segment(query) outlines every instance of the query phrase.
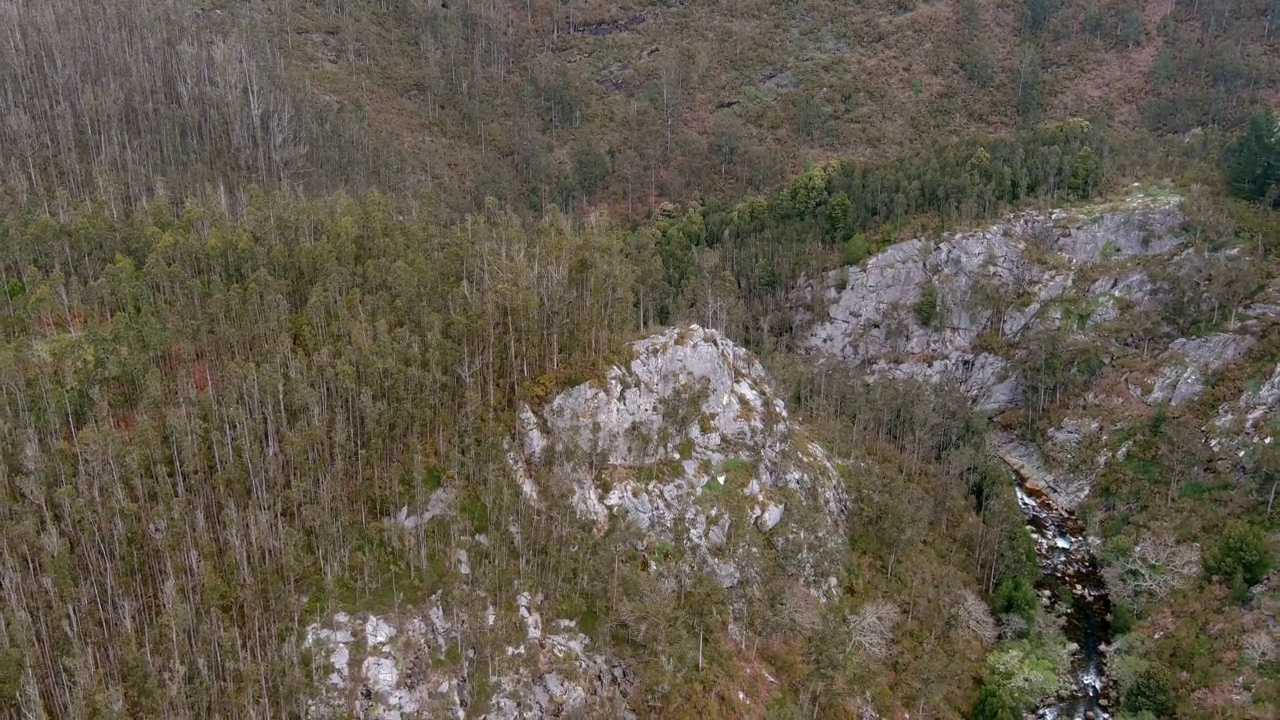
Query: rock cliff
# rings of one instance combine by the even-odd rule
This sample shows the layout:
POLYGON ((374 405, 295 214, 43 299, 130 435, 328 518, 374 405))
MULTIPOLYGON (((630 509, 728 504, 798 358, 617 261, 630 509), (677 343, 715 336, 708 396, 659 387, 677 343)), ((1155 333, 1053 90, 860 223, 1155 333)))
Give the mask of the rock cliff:
POLYGON ((1052 330, 1098 367, 1089 387, 1075 396, 1054 396, 1058 416, 1038 449, 1011 435, 1000 436, 995 454, 1050 479, 1044 488, 1064 507, 1074 507, 1088 494, 1091 475, 1100 467, 1125 457, 1122 425, 1161 406, 1186 407, 1201 399, 1221 374, 1248 363, 1248 387, 1236 400, 1222 404, 1205 427, 1212 448, 1245 458, 1254 442, 1268 443, 1277 433, 1274 418, 1280 411, 1280 366, 1259 366, 1253 347, 1275 329, 1280 306, 1280 283, 1275 283, 1241 307, 1215 309, 1217 331, 1177 338, 1168 319, 1184 311, 1169 303, 1178 281, 1186 285, 1180 292, 1203 293, 1203 267, 1232 257, 1233 249, 1188 248, 1180 196, 1135 187, 1125 200, 1101 205, 1014 214, 988 228, 913 240, 888 247, 862 264, 834 271, 800 288, 795 311, 805 352, 830 357, 864 368, 868 380, 901 379, 955 383, 982 413, 995 414, 1022 404, 1026 384, 1018 370, 1032 357, 1038 365, 1057 362, 1038 346, 1042 330, 1052 330))
POLYGON ((799 318, 810 322, 804 349, 868 366, 871 377, 909 377, 931 382, 956 381, 984 412, 997 412, 1017 405, 1023 390, 1010 366, 1011 354, 983 349, 980 339, 985 332, 1016 351, 1016 342, 1038 326, 1058 327, 1068 306, 1084 329, 1117 318, 1120 304, 1141 302, 1155 292, 1147 275, 1124 264, 1127 259, 1169 252, 1181 243, 1178 231, 1184 220, 1177 197, 1135 194, 1123 203, 1074 210, 1032 211, 1018 214, 986 229, 944 235, 938 241, 918 239, 894 245, 868 260, 863 267, 852 266, 830 273, 802 294, 823 296, 828 305, 825 316, 799 318))
MULTIPOLYGON (((836 580, 847 557, 848 497, 832 460, 791 418, 757 359, 717 332, 690 326, 675 328, 631 344, 629 361, 609 369, 601 379, 566 389, 541 407, 521 407, 508 456, 514 482, 531 507, 565 500, 587 529, 603 534, 616 524, 626 524, 638 540, 636 549, 655 571, 667 548, 680 547, 683 566, 662 568, 667 574, 709 573, 728 593, 739 615, 767 577, 783 577, 811 603, 821 604, 837 596, 836 580)), ((411 607, 338 612, 310 626, 300 643, 309 654, 319 689, 308 710, 316 718, 486 717, 495 720, 567 716, 625 718, 634 680, 623 662, 593 650, 592 641, 570 619, 543 620, 541 597, 532 589, 520 592, 515 607, 453 606, 439 594, 411 607), (487 677, 469 677, 456 649, 478 633, 490 638, 518 638, 486 662, 487 677), (482 683, 484 708, 465 707, 467 684, 482 683)), ((405 508, 387 521, 411 531, 455 510, 450 491, 442 487, 423 508, 405 508)), ((468 575, 466 551, 458 550, 456 571, 468 575)))
MULTIPOLYGON (((846 498, 835 467, 820 446, 805 439, 803 431, 790 420, 784 402, 774 394, 759 360, 717 332, 695 326, 670 329, 631 345, 632 361, 609 369, 602 381, 567 389, 538 412, 525 408, 521 413, 520 465, 568 493, 579 515, 602 531, 613 521, 625 521, 642 530, 648 544, 685 543, 702 567, 712 572, 726 589, 758 580, 763 566, 783 558, 788 569, 821 597, 834 586, 845 536, 846 498)), ((537 488, 525 485, 530 501, 536 500, 537 488)))

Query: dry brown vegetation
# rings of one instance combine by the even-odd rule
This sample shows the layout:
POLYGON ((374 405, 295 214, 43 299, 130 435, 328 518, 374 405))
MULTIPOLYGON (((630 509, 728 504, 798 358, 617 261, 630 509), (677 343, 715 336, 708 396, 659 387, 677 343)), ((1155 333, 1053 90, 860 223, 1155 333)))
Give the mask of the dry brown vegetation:
POLYGON ((0 159, 21 196, 97 196, 109 188, 135 200, 159 191, 233 193, 246 181, 303 189, 373 186, 392 191, 427 189, 451 208, 477 208, 488 195, 519 211, 607 205, 622 218, 644 218, 662 201, 712 193, 722 197, 766 190, 807 163, 832 158, 885 159, 921 139, 1013 132, 1027 123, 1089 117, 1122 129, 1178 133, 1199 125, 1236 122, 1252 103, 1277 92, 1275 7, 1259 0, 1220 4, 1110 0, 811 3, 728 0, 700 3, 425 0, 409 3, 315 0, 61 4, 40 0, 3 2, 9 62, 0 99, 9 116, 0 133, 0 159), (1043 5, 1044 21, 1028 29, 1027 12, 1043 5))
MULTIPOLYGON (((490 533, 496 550, 475 559, 473 583, 510 605, 513 575, 547 593, 549 603, 598 615, 594 641, 641 671, 636 706, 657 715, 709 716, 739 689, 788 713, 858 714, 868 703, 900 715, 956 717, 972 702, 993 623, 974 598, 1036 573, 1006 477, 983 457, 984 433, 958 395, 914 386, 868 389, 854 371, 809 366, 784 352, 795 340, 783 309, 798 279, 861 259, 900 234, 982 222, 1016 204, 1087 198, 1118 178, 1186 168, 1179 154, 1218 161, 1217 134, 1183 146, 1151 139, 1205 125, 1233 126, 1251 104, 1277 96, 1280 7, 1274 2, 932 2, 582 2, 554 0, 210 0, 0 0, 0 489, 0 711, 16 715, 164 717, 302 715, 310 676, 292 642, 306 623, 340 607, 388 605, 436 589, 469 601, 445 565, 463 534, 490 533), (779 580, 786 618, 763 617, 750 656, 706 610, 723 597, 701 580, 665 593, 634 557, 621 571, 642 608, 614 608, 600 582, 630 551, 625 531, 585 553, 589 531, 561 505, 534 511, 512 489, 502 451, 516 401, 541 401, 616 361, 623 341, 661 323, 715 324, 769 357, 794 410, 841 460, 858 503, 840 602, 829 613, 861 636, 822 637, 824 619, 779 580), (458 493, 457 511, 418 536, 395 532, 382 520, 441 486, 458 493), (705 629, 715 658, 706 677, 681 674, 686 665, 705 629), (630 642, 636 616, 651 620, 652 647, 630 642), (629 233, 606 217, 653 221, 629 233)), ((1135 450, 1100 477, 1098 511, 1109 537, 1140 542, 1144 527, 1171 527, 1173 549, 1218 531, 1226 515, 1267 518, 1263 468, 1239 483, 1196 451, 1209 401, 1171 417, 1136 403, 1113 410, 1135 450)), ((1214 330, 1244 296, 1223 279, 1244 275, 1239 260, 1172 278, 1177 304, 1125 318, 1113 337, 1117 366, 1094 375, 1091 352, 1057 332, 1026 368, 1037 399, 1011 422, 1040 433, 1092 388, 1124 397, 1122 369, 1150 366, 1142 339, 1214 330)), ((1255 658, 1260 703, 1275 702, 1264 639, 1204 634, 1240 618, 1219 580, 1160 586, 1173 607, 1136 619, 1135 652, 1179 671, 1179 702, 1215 708, 1238 658, 1255 658)), ((1275 256, 1275 213, 1209 201, 1192 211, 1212 242, 1246 244, 1259 262, 1275 256)), ((1230 399, 1275 356, 1263 342, 1206 397, 1230 399)), ((1003 609, 994 622, 1023 636, 1036 624, 1003 609)))

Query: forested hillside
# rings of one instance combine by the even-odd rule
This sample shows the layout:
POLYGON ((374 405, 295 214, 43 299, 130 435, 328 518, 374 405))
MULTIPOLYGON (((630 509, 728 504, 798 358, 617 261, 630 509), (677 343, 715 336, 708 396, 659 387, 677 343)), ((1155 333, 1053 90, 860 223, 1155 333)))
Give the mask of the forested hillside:
POLYGON ((692 3, 85 0, 0 0, 0 714, 6 717, 601 717, 1019 717, 1084 697, 1105 717, 1274 717, 1280 704, 1280 592, 1274 572, 1280 436, 1280 123, 1280 6, 1273 2, 726 2, 692 3))
POLYGON ((1133 133, 1179 134, 1203 127, 1237 128, 1255 105, 1277 98, 1280 9, 1265 0, 1229 2, 1106 0, 876 1, 860 3, 733 1, 705 3, 424 0, 402 3, 346 0, 55 2, 51 0, 9 0, 1 6, 6 71, 0 87, 0 164, 6 168, 5 185, 18 198, 150 197, 163 188, 179 197, 196 192, 230 204, 245 182, 297 190, 426 190, 452 208, 479 210, 488 196, 521 211, 607 207, 626 222, 649 216, 663 202, 702 196, 733 198, 770 189, 809 163, 833 158, 888 159, 924 140, 997 134, 1080 116, 1134 140, 1133 133))

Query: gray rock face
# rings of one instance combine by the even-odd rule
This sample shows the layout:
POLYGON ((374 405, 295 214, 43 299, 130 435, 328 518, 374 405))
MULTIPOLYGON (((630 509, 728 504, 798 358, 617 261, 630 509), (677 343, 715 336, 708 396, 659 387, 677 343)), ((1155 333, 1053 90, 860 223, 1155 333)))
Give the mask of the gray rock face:
POLYGON ((1220 333, 1202 338, 1175 340, 1161 357, 1165 363, 1155 381, 1152 390, 1143 398, 1151 405, 1167 402, 1173 406, 1195 399, 1204 389, 1205 375, 1218 369, 1229 362, 1240 358, 1257 341, 1253 336, 1220 333))
POLYGON ((1033 283, 1039 274, 1022 257, 1027 245, 1015 237, 1027 228, 1019 219, 1009 228, 953 236, 937 245, 922 239, 896 244, 871 258, 864 269, 853 266, 828 276, 826 295, 831 302, 828 319, 813 326, 806 345, 813 350, 855 362, 863 362, 891 354, 949 353, 968 349, 989 318, 989 313, 974 314, 971 303, 979 279, 989 278, 999 285, 1017 286, 1033 283), (939 319, 934 328, 923 327, 913 311, 926 285, 932 284, 938 297, 939 319), (835 286, 841 275, 847 278, 843 288, 835 286))
POLYGON ((1048 438, 1056 444, 1069 447, 1077 446, 1088 437, 1096 435, 1100 429, 1100 422, 1095 419, 1082 419, 1072 418, 1063 421, 1060 425, 1047 431, 1048 438))
POLYGON ((842 542, 848 501, 835 468, 821 447, 801 439, 782 401, 773 393, 763 368, 752 355, 716 332, 692 326, 672 329, 631 345, 633 359, 627 366, 610 368, 603 380, 567 389, 539 412, 528 412, 537 422, 529 426, 522 421, 523 447, 538 446, 529 436, 546 437, 540 465, 533 457, 522 458, 551 482, 564 483, 579 514, 603 531, 613 518, 623 518, 643 531, 652 544, 685 542, 703 568, 714 572, 726 588, 760 575, 761 542, 769 542, 790 560, 789 570, 819 596, 826 592, 827 578, 838 574, 836 564, 842 542))
POLYGON ((1221 406, 1212 424, 1215 437, 1210 441, 1216 450, 1230 445, 1238 446, 1238 452, 1245 452, 1252 443, 1272 444, 1280 441, 1280 363, 1277 364, 1270 378, 1255 389, 1248 390, 1236 401, 1221 406), (1235 438, 1235 443, 1231 442, 1228 438, 1235 438))
POLYGON ((1260 294, 1256 301, 1245 309, 1247 314, 1255 318, 1271 318, 1280 317, 1280 277, 1272 281, 1264 292, 1260 294))
MULTIPOLYGON (((872 257, 863 268, 851 267, 827 275, 820 284, 829 305, 826 316, 814 319, 804 349, 872 367, 874 377, 911 377, 929 381, 956 380, 982 410, 995 412, 1015 405, 1022 392, 1003 359, 975 350, 977 336, 989 327, 1006 340, 1015 340, 1036 326, 1056 327, 1064 317, 1056 302, 1072 291, 1077 273, 1060 265, 1082 266, 1108 259, 1166 252, 1181 242, 1175 231, 1184 220, 1176 197, 1149 198, 1136 196, 1123 205, 1087 211, 1025 212, 984 230, 946 235, 937 243, 922 239, 897 244, 872 257), (915 309, 929 287, 937 299, 936 318, 926 328, 915 309), (1061 258, 1056 269, 1040 259, 1056 255, 1061 258)), ((1097 305, 1087 322, 1094 324, 1119 317, 1118 299, 1140 301, 1153 290, 1144 273, 1134 272, 1096 282, 1090 290, 1097 305)))
POLYGON ((1022 399, 1022 388, 1013 373, 1007 361, 995 355, 985 353, 973 354, 953 352, 949 356, 929 362, 878 363, 871 368, 869 376, 872 380, 883 377, 902 379, 913 379, 936 384, 952 381, 956 382, 964 393, 973 400, 975 410, 984 413, 993 413, 1016 405, 1022 399))
POLYGON ((1120 212, 1107 212, 1091 217, 1081 217, 1068 211, 1055 211, 1052 216, 1055 221, 1066 224, 1070 231, 1058 236, 1054 244, 1056 251, 1079 263, 1089 264, 1116 257, 1164 253, 1176 247, 1182 241, 1173 233, 1186 219, 1175 203, 1164 202, 1159 197, 1134 203, 1120 212))
POLYGON ((541 415, 557 456, 596 455, 608 464, 631 467, 655 464, 679 456, 679 445, 687 439, 710 454, 713 460, 724 460, 719 448, 735 445, 754 447, 779 443, 786 429, 786 412, 782 402, 769 392, 764 370, 751 355, 716 332, 695 327, 675 328, 632 345, 634 359, 628 368, 610 368, 602 387, 588 382, 559 394, 541 415))
POLYGON ((1055 427, 1047 430, 1047 442, 1039 446, 1053 467, 1073 468, 1080 469, 1089 464, 1089 458, 1093 458, 1093 464, 1097 465, 1099 452, 1105 452, 1110 435, 1103 429, 1100 419, 1089 417, 1070 417, 1063 420, 1055 427))
MULTIPOLYGON (((1020 310, 1012 309, 1005 311, 1005 320, 1001 327, 1002 336, 1010 338, 1018 337, 1037 320, 1045 321, 1049 319, 1041 316, 1041 312, 1049 302, 1060 297, 1071 288, 1074 275, 1068 272, 1055 272, 1049 271, 1035 285, 1032 290, 1034 295, 1028 306, 1020 310)), ((1057 316, 1048 321, 1052 326, 1056 326, 1057 316)))
POLYGON ((1089 293, 1093 309, 1086 322, 1089 327, 1114 320, 1120 317, 1121 312, 1120 301, 1126 301, 1135 305, 1147 300, 1154 294, 1155 288, 1149 277, 1144 272, 1136 271, 1117 277, 1102 278, 1091 286, 1089 293))
POLYGON ((442 488, 434 492, 428 500, 427 508, 422 512, 415 514, 410 514, 408 506, 402 507, 396 515, 389 520, 409 531, 423 525, 451 510, 453 499, 453 493, 448 489, 442 488))
POLYGON ((1026 443, 1007 433, 996 433, 992 439, 992 451, 1028 484, 1045 492, 1056 505, 1067 510, 1074 510, 1087 496, 1090 489, 1089 478, 1070 474, 1053 472, 1046 467, 1043 457, 1033 445, 1026 443))
MULTIPOLYGON (((336 613, 325 622, 308 627, 303 646, 312 653, 318 691, 308 707, 309 718, 455 718, 471 717, 464 706, 465 687, 480 680, 466 677, 466 664, 448 656, 468 622, 446 609, 438 594, 423 606, 385 615, 336 613)), ((589 651, 590 640, 578 631, 572 621, 558 620, 547 631, 538 611, 539 598, 522 592, 515 601, 524 636, 483 666, 490 668, 487 720, 552 717, 574 712, 596 717, 635 718, 625 703, 634 682, 626 668, 589 651)), ((469 631, 493 631, 497 615, 491 607, 482 626, 469 631)))

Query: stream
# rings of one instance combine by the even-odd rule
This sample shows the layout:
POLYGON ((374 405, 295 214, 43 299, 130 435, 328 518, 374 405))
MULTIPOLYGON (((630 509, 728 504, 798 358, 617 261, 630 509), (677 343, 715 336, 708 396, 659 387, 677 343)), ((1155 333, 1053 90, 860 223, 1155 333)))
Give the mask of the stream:
POLYGON ((1033 478, 1028 478, 1015 467, 1017 499, 1035 541, 1038 560, 1043 576, 1037 587, 1043 599, 1047 595, 1051 610, 1065 618, 1064 632, 1068 641, 1074 644, 1071 661, 1072 683, 1062 695, 1038 709, 1034 717, 1043 720, 1110 720, 1112 702, 1106 677, 1103 647, 1111 641, 1111 605, 1092 545, 1074 514, 1061 508, 1038 485, 1033 478))

